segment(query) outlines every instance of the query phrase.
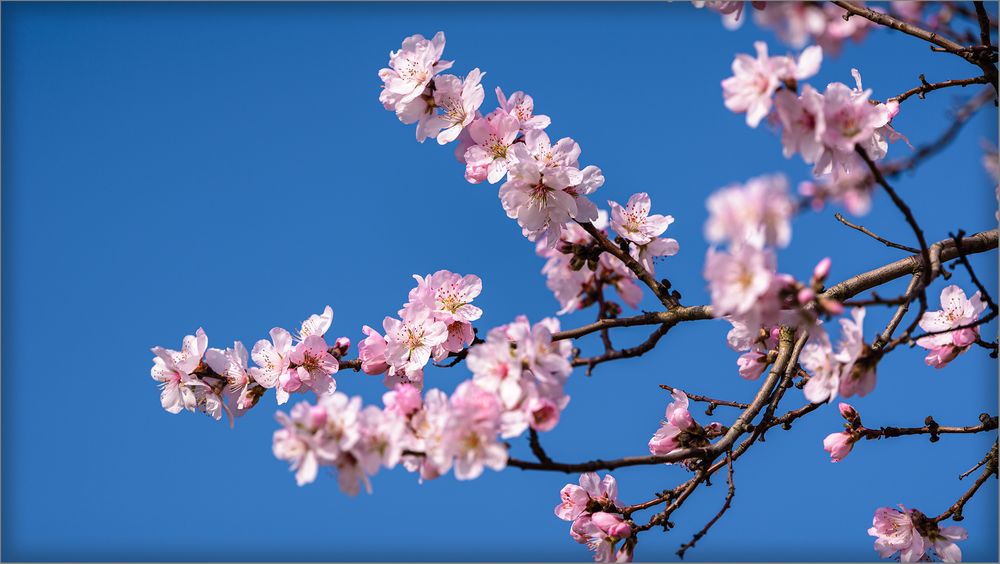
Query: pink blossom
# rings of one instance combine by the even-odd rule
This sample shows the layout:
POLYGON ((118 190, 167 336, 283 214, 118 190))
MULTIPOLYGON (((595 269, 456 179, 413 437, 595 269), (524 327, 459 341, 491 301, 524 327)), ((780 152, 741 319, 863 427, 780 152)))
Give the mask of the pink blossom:
POLYGON ((455 477, 460 480, 476 479, 483 472, 484 466, 499 471, 506 466, 508 456, 506 448, 497 441, 501 409, 496 396, 467 381, 458 386, 450 399, 451 409, 451 417, 448 424, 448 432, 454 455, 454 469, 455 477))
POLYGON ((275 327, 270 331, 271 341, 259 340, 252 349, 251 355, 257 366, 250 369, 251 376, 261 386, 268 389, 277 387, 276 396, 279 405, 285 404, 289 397, 289 392, 297 389, 289 373, 290 363, 289 357, 292 347, 292 337, 285 329, 275 327), (284 377, 285 382, 281 382, 284 377))
POLYGON ((404 38, 401 49, 389 54, 389 68, 384 68, 379 71, 379 76, 384 82, 384 89, 380 98, 387 109, 396 109, 398 104, 411 101, 421 95, 435 75, 451 67, 453 62, 440 60, 445 44, 444 32, 439 32, 429 41, 419 34, 404 38))
POLYGON ((603 479, 599 477, 597 473, 589 472, 581 475, 578 481, 579 485, 569 484, 563 487, 560 493, 562 501, 555 509, 555 513, 560 519, 572 521, 585 512, 588 502, 593 500, 616 507, 621 507, 618 497, 617 482, 611 473, 605 475, 603 479))
MULTIPOLYGON (((760 321, 760 308, 765 304, 761 299, 768 291, 775 275, 775 259, 773 253, 748 245, 743 245, 734 250, 724 251, 709 249, 705 265, 704 276, 708 280, 714 312, 717 317, 729 315, 760 321)), ((748 326, 758 326, 760 322, 747 322, 748 326)))
POLYGON ((555 145, 551 144, 548 136, 543 130, 529 130, 524 134, 523 143, 516 143, 512 148, 513 153, 518 161, 536 160, 546 167, 563 167, 578 168, 578 161, 581 151, 579 145, 572 139, 568 137, 561 138, 555 145))
POLYGON ((432 117, 427 127, 441 132, 437 134, 437 142, 443 145, 455 140, 465 127, 469 126, 477 116, 477 111, 484 99, 484 91, 480 82, 484 74, 477 68, 472 70, 464 80, 452 75, 442 75, 434 79, 434 104, 442 112, 432 117))
POLYGON ((383 401, 386 411, 391 411, 397 413, 402 416, 407 417, 411 415, 422 407, 423 403, 420 390, 414 386, 409 384, 396 384, 393 389, 383 394, 383 401))
POLYGON ((828 435, 823 441, 824 449, 829 452, 832 462, 839 462, 849 454, 856 440, 852 434, 848 432, 841 432, 828 435))
POLYGON ((793 92, 785 90, 775 93, 774 102, 778 118, 782 126, 782 134, 783 154, 787 159, 798 152, 806 163, 814 164, 824 152, 822 140, 825 129, 825 120, 823 108, 823 96, 810 85, 804 85, 801 95, 796 96, 793 92))
POLYGON ((827 24, 828 18, 821 6, 806 2, 769 2, 762 10, 754 13, 754 20, 760 27, 773 29, 781 40, 792 48, 797 49, 804 47, 812 37, 822 34, 827 24))
POLYGON ((434 358, 441 361, 449 352, 456 353, 474 341, 474 332, 471 322, 479 319, 483 310, 471 304, 472 300, 480 294, 482 287, 481 279, 474 275, 461 276, 446 270, 442 270, 424 278, 414 275, 419 285, 410 292, 409 297, 411 302, 423 300, 433 311, 432 315, 435 320, 445 323, 448 329, 447 339, 432 351, 434 358))
POLYGON ((888 111, 884 105, 876 106, 869 103, 870 89, 859 93, 840 83, 830 83, 823 95, 824 128, 822 134, 824 150, 817 160, 814 170, 815 174, 833 173, 834 179, 851 168, 852 163, 856 162, 855 146, 870 141, 877 129, 886 125, 889 119, 888 111))
POLYGON ((516 161, 510 149, 520 130, 519 121, 501 109, 497 109, 486 116, 475 120, 467 127, 473 144, 469 146, 464 155, 464 159, 467 165, 465 178, 472 183, 478 183, 487 180, 492 184, 499 182, 507 173, 510 165, 516 161))
POLYGON ((861 216, 870 212, 874 181, 860 157, 856 157, 845 173, 839 174, 836 178, 831 174, 823 175, 816 181, 810 181, 802 182, 799 186, 799 193, 811 199, 813 210, 820 211, 826 203, 830 201, 839 203, 851 214, 861 216))
POLYGON ((226 377, 226 387, 223 393, 224 407, 231 416, 240 416, 252 407, 258 398, 253 392, 254 381, 251 376, 248 366, 248 353, 241 341, 235 341, 233 348, 228 348, 220 354, 208 354, 219 349, 210 349, 206 353, 206 361, 215 372, 226 377))
POLYGON ((842 371, 840 379, 840 394, 846 397, 855 395, 864 396, 874 388, 876 381, 876 364, 868 361, 867 353, 868 346, 863 339, 863 323, 865 315, 865 308, 852 308, 851 319, 841 319, 841 342, 840 349, 837 354, 837 359, 842 365, 842 371))
POLYGON ((535 162, 520 162, 511 167, 508 179, 501 187, 499 194, 503 207, 509 217, 518 221, 529 240, 545 239, 551 248, 559 239, 563 226, 578 215, 577 200, 568 190, 574 184, 570 169, 564 167, 546 168, 535 162))
POLYGON ((841 367, 835 359, 831 344, 824 332, 819 339, 809 342, 804 346, 800 355, 800 361, 803 367, 807 369, 811 375, 803 390, 806 399, 813 403, 832 401, 836 396, 840 386, 841 367))
POLYGON ((931 333, 940 333, 917 339, 917 345, 930 351, 925 359, 926 364, 940 369, 970 347, 979 337, 979 326, 968 327, 978 320, 986 307, 978 291, 971 298, 967 298, 965 292, 956 285, 950 285, 942 290, 940 298, 942 309, 925 313, 920 320, 919 325, 925 331, 931 333))
POLYGON ((328 351, 329 347, 324 338, 317 335, 310 335, 291 350, 288 357, 289 361, 293 364, 299 381, 307 385, 319 396, 333 393, 336 389, 336 381, 330 376, 339 370, 339 361, 328 351))
POLYGON ((739 245, 748 242, 752 244, 785 247, 791 240, 790 218, 795 213, 795 204, 789 196, 787 179, 781 174, 750 179, 745 185, 733 185, 715 192, 709 198, 707 204, 710 215, 705 227, 706 236, 710 242, 717 243, 728 242, 732 245, 739 245))
POLYGON ((500 108, 518 120, 520 128, 523 132, 545 129, 551 122, 550 117, 543 115, 535 115, 532 97, 521 91, 514 92, 508 99, 504 94, 500 87, 496 87, 496 93, 500 108))
POLYGON ((195 393, 195 389, 208 386, 193 374, 198 367, 207 348, 207 336, 200 327, 194 336, 188 335, 183 338, 181 351, 176 351, 157 346, 151 349, 155 356, 153 360, 154 364, 151 370, 151 377, 160 383, 161 391, 161 405, 167 412, 175 414, 184 409, 192 412, 199 403, 195 393))
POLYGON ((366 374, 373 375, 382 374, 388 370, 388 366, 385 355, 386 355, 387 345, 385 340, 380 333, 368 326, 363 326, 362 331, 367 337, 358 343, 358 352, 361 363, 362 369, 366 374))
POLYGON ((624 208, 616 202, 608 200, 608 204, 611 208, 611 226, 618 235, 639 245, 646 245, 661 235, 673 221, 673 217, 654 214, 650 216, 651 202, 647 193, 641 192, 632 195, 624 208))
MULTIPOLYGON (((832 4, 823 4, 822 8, 826 16, 826 24, 820 33, 816 34, 815 39, 816 43, 829 53, 835 56, 839 54, 843 45, 848 39, 859 42, 866 36, 872 24, 867 18, 853 17, 846 20, 843 18, 844 10, 832 4)), ((857 5, 864 6, 863 1, 857 5)))
POLYGON ((914 527, 911 511, 900 506, 903 512, 887 507, 878 508, 873 519, 873 526, 868 530, 868 534, 876 538, 874 547, 881 558, 887 558, 898 552, 901 562, 914 562, 922 559, 929 545, 914 527))
POLYGON ((430 359, 432 349, 446 340, 448 336, 447 326, 442 322, 434 320, 431 309, 424 304, 416 304, 401 311, 402 320, 386 317, 383 323, 387 347, 386 352, 387 363, 396 370, 408 373, 422 369, 430 359))
POLYGON ((944 562, 962 562, 961 549, 954 543, 957 541, 966 540, 968 536, 966 531, 963 527, 957 526, 949 526, 930 531, 933 533, 924 541, 931 543, 934 551, 939 559, 944 562))
POLYGON ((683 432, 697 427, 688 409, 688 398, 682 390, 673 390, 672 395, 674 401, 667 406, 665 417, 660 427, 648 443, 650 452, 655 455, 664 455, 680 448, 679 435, 683 432))
POLYGON ((298 340, 303 341, 308 337, 312 335, 323 337, 332 325, 333 313, 331 306, 327 305, 322 313, 311 315, 309 318, 302 322, 301 327, 297 335, 298 340))
POLYGON ((791 58, 783 56, 769 57, 766 43, 758 41, 754 45, 757 52, 757 59, 744 54, 737 55, 732 64, 733 76, 722 81, 723 93, 726 107, 732 111, 747 114, 746 123, 751 127, 756 127, 770 111, 772 104, 772 97, 783 81, 805 79, 817 73, 822 60, 822 50, 817 47, 812 47, 804 51, 797 62, 791 58))

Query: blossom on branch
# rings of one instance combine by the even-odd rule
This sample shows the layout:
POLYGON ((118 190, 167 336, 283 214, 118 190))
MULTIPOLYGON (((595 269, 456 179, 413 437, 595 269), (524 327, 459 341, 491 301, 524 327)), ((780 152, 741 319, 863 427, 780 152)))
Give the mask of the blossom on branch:
POLYGON ((956 285, 950 285, 943 289, 940 296, 941 310, 925 312, 919 322, 920 328, 929 333, 938 333, 917 339, 916 345, 929 350, 925 360, 926 364, 938 368, 942 368, 975 343, 979 337, 979 327, 975 324, 986 308, 979 291, 967 298, 965 292, 956 285))

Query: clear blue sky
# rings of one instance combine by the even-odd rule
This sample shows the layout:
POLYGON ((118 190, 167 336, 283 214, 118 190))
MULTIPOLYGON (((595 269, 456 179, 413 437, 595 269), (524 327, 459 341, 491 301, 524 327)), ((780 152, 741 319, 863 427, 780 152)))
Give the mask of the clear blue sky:
MULTIPOLYGON (((723 106, 720 85, 735 54, 764 38, 775 52, 786 52, 771 33, 752 26, 726 32, 715 13, 679 4, 117 4, 3 3, 3 14, 3 526, 3 560, 586 560, 590 556, 553 514, 561 486, 577 477, 510 470, 462 483, 450 476, 422 485, 400 468, 374 477, 374 496, 344 497, 330 475, 302 489, 271 452, 274 400, 270 395, 233 430, 200 414, 163 412, 150 373, 152 345, 175 347, 201 325, 215 346, 262 339, 273 326, 291 327, 329 303, 336 313, 331 333, 358 340, 362 324, 377 325, 402 304, 416 274, 446 269, 483 277, 483 329, 507 322, 521 312, 536 320, 559 309, 540 272, 542 261, 502 211, 495 186, 466 184, 450 147, 414 143, 412 131, 379 105, 377 72, 406 35, 444 30, 456 73, 484 69, 488 112, 495 86, 532 93, 554 139, 569 134, 583 146, 582 163, 600 165, 608 179, 596 201, 648 191, 656 211, 677 218, 669 231, 682 250, 662 267, 689 304, 704 303, 704 200, 715 188, 781 170, 796 182, 809 176, 806 164, 782 158, 779 138, 764 127, 752 130, 723 106)), ((983 456, 994 436, 947 436, 934 445, 919 436, 859 445, 843 463, 831 464, 820 440, 842 424, 834 404, 755 448, 737 463, 734 507, 687 557, 694 560, 871 560, 876 556, 866 532, 876 507, 903 503, 937 515, 969 486, 955 478, 983 456)), ((542 436, 551 456, 563 462, 643 453, 669 399, 660 382, 711 396, 750 398, 758 385, 739 379, 721 320, 678 327, 649 356, 599 367, 591 378, 575 372, 567 388, 572 400, 557 430, 542 436)), ((997 413, 996 363, 976 349, 940 372, 923 365, 920 350, 904 350, 882 362, 875 393, 853 401, 868 425, 919 425, 929 413, 942 424, 975 424, 979 412, 997 413)), ((896 183, 933 241, 960 227, 972 232, 996 227, 994 190, 980 164, 982 139, 997 140, 996 111, 990 107, 966 127, 950 150, 896 183)), ((882 100, 915 85, 920 72, 932 80, 973 76, 976 68, 911 38, 883 30, 825 63, 812 85, 851 80, 855 65, 882 100)), ((796 218, 792 245, 778 256, 780 269, 805 279, 818 258, 832 255, 837 280, 901 256, 836 223, 832 209, 796 218)), ((673 518, 675 530, 641 535, 638 560, 667 560, 719 508, 726 489, 718 483, 697 493, 673 518)), ((991 479, 966 509, 966 560, 997 559, 997 484, 991 479)), ((964 91, 955 89, 908 101, 894 124, 917 145, 946 127, 945 111, 964 91)), ((687 478, 683 468, 661 466, 617 470, 622 499, 634 504, 687 478)), ((863 223, 907 243, 910 235, 897 211, 882 193, 863 223)), ((341 390, 378 401, 381 379, 348 373, 337 375, 341 390)), ((449 389, 471 374, 461 367, 428 372, 429 385, 449 389)), ((975 259, 989 288, 997 289, 996 254, 975 259)), ((642 328, 614 334, 616 345, 632 345, 645 337, 642 328)), ((869 340, 888 312, 872 310, 866 330, 869 340)), ((566 327, 591 321, 589 311, 562 318, 566 327)), ((526 439, 516 439, 513 452, 527 457, 526 439)), ((720 407, 718 419, 727 424, 735 414, 720 407)), ((806 401, 793 389, 787 407, 806 401)), ((972 293, 966 275, 953 278, 972 293)), ((889 156, 909 152, 897 142, 889 156)))

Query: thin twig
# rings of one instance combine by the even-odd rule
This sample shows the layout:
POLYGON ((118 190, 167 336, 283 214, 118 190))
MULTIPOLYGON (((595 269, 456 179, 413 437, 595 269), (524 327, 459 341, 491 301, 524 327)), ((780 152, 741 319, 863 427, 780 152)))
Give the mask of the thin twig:
POLYGON ((856 230, 882 243, 888 247, 894 248, 916 254, 920 252, 920 250, 904 245, 892 242, 874 233, 868 229, 862 226, 854 224, 846 219, 839 212, 835 214, 835 218, 846 226, 856 230))
POLYGON ((728 452, 726 458, 726 462, 728 469, 728 474, 727 478, 728 488, 726 496, 723 505, 717 513, 701 530, 697 532, 689 542, 684 544, 676 553, 682 560, 686 551, 694 546, 723 515, 731 506, 732 500, 735 494, 735 490, 733 476, 732 453, 728 452))

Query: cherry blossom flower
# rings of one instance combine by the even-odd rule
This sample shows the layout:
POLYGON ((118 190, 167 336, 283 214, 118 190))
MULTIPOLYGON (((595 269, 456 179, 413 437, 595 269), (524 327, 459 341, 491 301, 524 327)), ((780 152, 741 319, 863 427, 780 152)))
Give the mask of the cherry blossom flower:
POLYGON ((578 161, 581 151, 580 146, 572 139, 568 137, 562 138, 553 146, 547 134, 541 130, 529 130, 524 134, 523 143, 514 144, 511 149, 517 160, 522 161, 535 160, 547 167, 561 167, 578 168, 578 161))
POLYGON ((207 348, 207 337, 203 329, 199 328, 194 336, 188 335, 183 338, 181 351, 176 351, 157 346, 151 349, 155 356, 153 360, 154 364, 151 370, 151 377, 160 383, 161 391, 161 405, 167 412, 175 414, 183 410, 193 411, 199 403, 194 389, 208 386, 193 374, 198 367, 207 348))
POLYGON ((339 362, 328 350, 329 348, 324 338, 317 335, 310 335, 291 350, 288 356, 289 361, 295 365, 296 376, 300 382, 307 385, 319 396, 333 393, 336 389, 336 381, 330 376, 339 370, 339 362))
POLYGON ((800 363, 810 372, 811 376, 803 389, 804 396, 812 403, 817 403, 829 401, 836 397, 840 384, 841 367, 835 359, 831 344, 824 332, 818 340, 812 340, 804 346, 800 355, 800 363))
POLYGON ((322 313, 312 315, 306 320, 302 322, 297 338, 299 341, 303 341, 308 337, 313 335, 323 337, 332 325, 333 313, 331 306, 327 305, 322 313))
MULTIPOLYGON (((317 475, 319 463, 315 449, 314 438, 325 421, 319 420, 312 414, 313 410, 311 405, 307 402, 300 402, 294 406, 289 414, 278 412, 275 417, 283 427, 274 432, 272 440, 272 450, 275 457, 291 463, 291 470, 296 471, 296 483, 300 486, 313 482, 317 475)), ((325 417, 325 410, 319 410, 325 417)))
POLYGON ((823 106, 823 95, 807 84, 803 86, 800 96, 788 90, 778 91, 773 98, 778 119, 782 126, 782 136, 783 154, 787 159, 798 152, 806 163, 813 164, 820 158, 824 150, 822 139, 825 129, 823 106))
POLYGON ((601 478, 594 472, 581 474, 578 484, 565 484, 560 493, 562 501, 555 509, 556 516, 567 521, 572 521, 585 511, 588 503, 593 500, 616 507, 621 507, 618 497, 617 483, 614 477, 610 473, 601 478))
POLYGON ((464 155, 466 166, 466 179, 471 183, 479 183, 487 179, 492 185, 498 182, 507 174, 509 166, 515 162, 514 154, 510 149, 520 130, 518 119, 498 108, 486 116, 475 120, 468 127, 469 134, 473 143, 467 149, 464 155))
POLYGON ((849 454, 854 444, 857 440, 851 432, 844 432, 832 433, 823 440, 824 450, 829 451, 832 462, 839 462, 849 454))
POLYGON ((516 219, 530 240, 534 241, 540 238, 546 240, 549 247, 554 247, 559 238, 563 226, 578 215, 577 200, 568 190, 573 184, 573 176, 568 168, 545 168, 534 162, 520 162, 511 167, 508 179, 501 187, 499 194, 504 209, 510 219, 516 219))
POLYGON ((870 211, 874 185, 874 180, 858 157, 856 164, 851 165, 846 172, 842 173, 835 178, 830 174, 824 175, 815 181, 804 181, 799 186, 799 193, 810 199, 813 210, 820 211, 827 202, 835 202, 843 206, 849 213, 859 216, 865 215, 870 211))
POLYGON ((248 353, 241 341, 235 341, 233 347, 222 351, 218 349, 209 349, 205 355, 205 360, 215 372, 225 377, 226 385, 223 395, 223 407, 230 415, 232 424, 232 417, 240 416, 252 407, 261 396, 257 393, 262 389, 256 386, 248 367, 248 353))
POLYGON ((459 134, 476 119, 478 109, 484 101, 484 90, 480 83, 483 75, 478 68, 472 70, 464 80, 452 75, 442 75, 435 78, 434 103, 442 112, 430 118, 430 122, 427 127, 434 130, 440 130, 436 137, 439 144, 443 145, 451 142, 458 138, 459 134))
POLYGON ((855 145, 869 143, 875 134, 876 130, 888 124, 889 114, 885 105, 873 105, 869 103, 870 89, 859 93, 840 83, 832 83, 827 86, 823 96, 824 127, 822 132, 823 152, 817 160, 814 169, 814 174, 832 173, 835 179, 841 174, 850 169, 852 164, 856 162, 855 145))
POLYGON ((396 413, 407 418, 421 408, 423 404, 423 400, 421 396, 420 391, 417 387, 407 384, 397 384, 393 389, 383 394, 383 402, 387 411, 391 411, 396 413))
POLYGON ((270 331, 271 341, 259 340, 252 349, 251 356, 257 366, 251 368, 250 373, 254 380, 263 387, 268 389, 277 387, 276 396, 279 406, 288 401, 289 393, 297 390, 301 383, 296 376, 292 376, 289 370, 290 366, 289 356, 292 348, 292 338, 288 331, 281 328, 275 327, 270 331))
POLYGON ((481 475, 486 466, 494 470, 502 470, 506 465, 508 456, 506 448, 497 440, 500 409, 496 396, 467 381, 459 385, 451 398, 451 416, 449 420, 448 429, 454 451, 454 475, 459 480, 475 479, 481 475))
POLYGON ((673 401, 666 408, 665 418, 662 422, 660 427, 650 440, 648 444, 650 452, 655 455, 664 455, 681 448, 681 441, 680 434, 692 430, 697 426, 688 410, 688 398, 682 390, 673 390, 672 395, 673 401))
POLYGON ((422 369, 428 363, 433 348, 445 342, 448 337, 448 329, 444 323, 434 320, 431 309, 423 304, 416 304, 401 311, 402 320, 386 317, 383 323, 385 334, 387 363, 397 370, 411 372, 422 369))
POLYGON ((424 300, 433 311, 432 315, 435 320, 445 323, 448 329, 447 339, 431 352, 436 361, 443 359, 449 352, 457 353, 474 341, 474 332, 471 322, 480 319, 483 310, 471 304, 472 300, 479 295, 482 289, 482 281, 478 276, 472 275, 461 276, 446 270, 441 270, 424 278, 414 275, 419 285, 408 294, 411 302, 424 300))
POLYGON ((708 280, 714 312, 717 317, 728 315, 745 320, 748 326, 761 325, 762 309, 767 303, 761 299, 771 287, 775 274, 775 259, 772 251, 759 249, 749 245, 743 245, 734 250, 724 251, 709 249, 705 265, 704 276, 708 280))
POLYGON ((744 54, 737 55, 732 64, 733 76, 722 81, 723 94, 726 107, 733 112, 747 114, 746 120, 748 125, 755 128, 770 111, 774 94, 784 81, 802 80, 817 73, 822 60, 822 50, 816 46, 806 49, 797 61, 787 56, 769 57, 766 43, 759 41, 754 44, 757 54, 756 59, 744 54))
POLYGON ((854 395, 865 396, 875 387, 876 379, 876 364, 869 361, 867 354, 869 349, 863 338, 863 323, 865 316, 865 308, 852 308, 851 319, 841 319, 841 341, 840 350, 837 355, 837 359, 842 365, 842 370, 839 393, 847 398, 854 395))
POLYGON ((615 201, 608 201, 611 211, 611 226, 617 234, 630 241, 639 245, 645 245, 657 238, 665 231, 674 220, 672 216, 665 216, 657 214, 650 215, 651 201, 647 193, 641 192, 632 195, 624 208, 615 201))
POLYGON ((710 217, 705 227, 707 240, 714 243, 729 242, 732 246, 749 242, 758 246, 764 245, 786 247, 791 239, 790 217, 795 213, 795 204, 789 196, 787 179, 781 174, 751 178, 745 185, 735 185, 721 189, 710 196, 707 203, 710 217))
POLYGON ((362 332, 366 335, 365 339, 359 342, 358 347, 359 360, 361 361, 362 370, 367 374, 372 375, 382 374, 388 370, 388 364, 385 357, 387 348, 386 342, 382 335, 372 328, 366 325, 362 327, 362 332))
POLYGON ((401 49, 389 54, 389 68, 384 68, 379 71, 379 76, 384 82, 384 89, 380 98, 387 109, 395 109, 398 104, 411 101, 421 95, 435 75, 451 67, 452 61, 440 61, 445 45, 445 37, 443 32, 439 32, 429 41, 419 34, 404 38, 401 49))
POLYGON ((920 560, 924 555, 927 547, 925 541, 914 527, 911 511, 900 505, 901 511, 886 507, 877 508, 873 521, 873 526, 868 529, 868 534, 876 538, 874 547, 881 558, 887 558, 898 552, 900 561, 907 562, 914 562, 920 560))
POLYGON ((979 326, 973 326, 986 308, 979 291, 969 299, 963 290, 956 285, 950 285, 942 290, 940 298, 942 309, 925 313, 921 318, 919 324, 922 329, 929 333, 939 333, 917 339, 917 346, 930 350, 924 362, 940 369, 975 343, 979 336, 979 326))
POLYGON ((542 115, 535 115, 533 101, 532 97, 521 91, 514 92, 509 98, 506 97, 500 87, 496 87, 496 93, 500 108, 518 120, 520 129, 524 132, 535 130, 542 130, 549 126, 552 120, 548 116, 542 115))

